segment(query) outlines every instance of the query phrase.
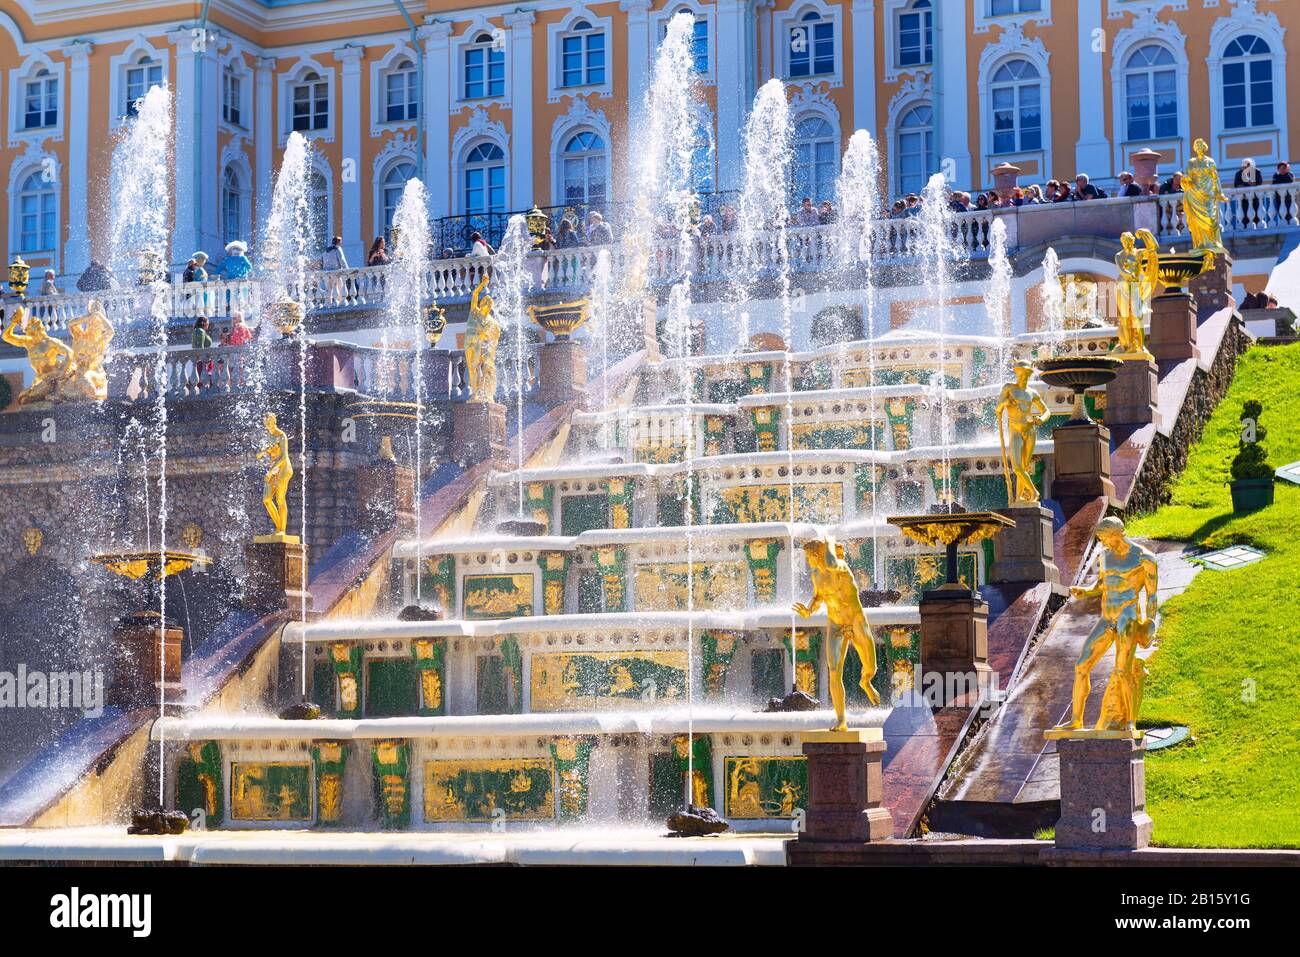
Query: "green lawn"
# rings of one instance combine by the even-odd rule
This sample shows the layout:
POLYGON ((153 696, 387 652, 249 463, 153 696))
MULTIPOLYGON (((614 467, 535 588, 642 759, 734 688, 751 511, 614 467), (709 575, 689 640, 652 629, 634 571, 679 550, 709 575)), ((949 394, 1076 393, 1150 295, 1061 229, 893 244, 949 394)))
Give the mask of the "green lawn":
POLYGON ((1300 847, 1300 487, 1277 481, 1274 506, 1233 518, 1226 477, 1236 446, 1242 402, 1253 397, 1263 402, 1270 461, 1274 468, 1300 459, 1300 345, 1253 348, 1241 359, 1231 390, 1213 414, 1167 506, 1128 525, 1133 535, 1191 541, 1214 547, 1242 542, 1268 551, 1266 559, 1235 571, 1202 571, 1187 591, 1165 604, 1159 647, 1150 662, 1141 715, 1144 724, 1186 724, 1196 741, 1151 753, 1146 762, 1147 806, 1155 822, 1154 840, 1160 845, 1223 847, 1300 847))

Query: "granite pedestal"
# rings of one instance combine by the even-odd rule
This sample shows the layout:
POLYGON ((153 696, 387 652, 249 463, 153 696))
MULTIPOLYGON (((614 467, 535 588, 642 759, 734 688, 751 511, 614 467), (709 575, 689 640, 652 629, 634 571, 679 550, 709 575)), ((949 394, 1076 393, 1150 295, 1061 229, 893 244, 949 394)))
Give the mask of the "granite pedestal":
POLYGON ((1144 747, 1141 740, 1129 736, 1062 738, 1057 740, 1062 814, 1054 830, 1057 848, 1095 850, 1144 848, 1150 843, 1153 823, 1145 808, 1144 747))
POLYGON ((305 599, 309 609, 311 600, 302 587, 305 580, 306 547, 296 536, 284 535, 256 536, 245 548, 245 562, 247 573, 245 583, 244 604, 260 611, 287 611, 292 618, 300 617, 305 599))
POLYGON ((882 806, 883 794, 882 758, 886 748, 880 728, 805 733, 801 736, 802 750, 808 761, 808 796, 804 827, 797 839, 786 846, 790 864, 832 864, 837 855, 850 855, 866 843, 890 839, 894 833, 890 812, 882 806))
POLYGON ((580 342, 570 339, 558 339, 543 344, 540 349, 539 398, 544 405, 554 406, 585 399, 588 374, 586 347, 580 342))
POLYGON ((1108 426, 1131 424, 1137 425, 1151 423, 1160 424, 1158 404, 1158 370, 1153 358, 1125 358, 1115 379, 1106 385, 1106 404, 1104 420, 1108 426))
POLYGON ((508 459, 506 444, 506 411, 504 406, 495 402, 470 402, 452 404, 452 434, 450 453, 452 459, 463 467, 470 467, 481 462, 490 461, 505 463, 508 459))
POLYGON ((106 695, 106 703, 127 709, 144 706, 157 706, 162 690, 167 701, 180 701, 185 696, 181 682, 183 629, 173 621, 164 623, 157 612, 145 612, 120 618, 111 630, 114 659, 106 695))
POLYGON ((988 663, 988 605, 978 594, 964 587, 949 588, 945 586, 925 592, 919 604, 921 622, 920 685, 930 707, 945 706, 958 702, 974 704, 980 695, 994 688, 995 677, 988 663))
POLYGON ((1236 303, 1233 288, 1233 260, 1230 254, 1223 252, 1215 254, 1212 268, 1192 279, 1189 284, 1188 289, 1199 309, 1215 312, 1226 307, 1235 307, 1236 303))
POLYGON ((1152 304, 1151 330, 1147 340, 1147 346, 1157 361, 1180 361, 1190 358, 1199 359, 1199 349, 1197 343, 1197 304, 1193 296, 1181 290, 1164 293, 1154 298, 1152 304))
POLYGON ((1049 582, 1055 584, 1060 582, 1060 573, 1054 561, 1053 524, 1052 512, 1040 504, 1025 504, 996 510, 1016 523, 1014 528, 1003 529, 993 538, 994 560, 988 575, 989 583, 1049 582))
POLYGON ((1110 430, 1099 423, 1071 421, 1056 428, 1052 435, 1054 447, 1053 464, 1052 498, 1064 502, 1092 499, 1104 495, 1113 500, 1116 493, 1111 478, 1110 430))
POLYGON ((391 443, 384 443, 389 456, 383 454, 357 469, 356 500, 362 511, 369 531, 382 531, 396 527, 406 530, 414 529, 414 470, 398 463, 391 455, 391 443))

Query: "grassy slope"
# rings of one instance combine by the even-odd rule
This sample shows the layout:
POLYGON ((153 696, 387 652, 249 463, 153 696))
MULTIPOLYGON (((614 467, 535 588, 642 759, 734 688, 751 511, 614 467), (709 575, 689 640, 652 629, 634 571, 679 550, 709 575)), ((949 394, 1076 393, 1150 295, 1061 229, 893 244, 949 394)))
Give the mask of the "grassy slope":
POLYGON ((1150 754, 1146 764, 1147 806, 1155 822, 1155 842, 1166 846, 1300 846, 1300 487, 1278 481, 1273 507, 1233 518, 1226 478, 1236 444, 1241 406, 1249 397, 1262 401, 1270 460, 1274 468, 1300 459, 1300 345, 1270 348, 1255 347, 1243 357, 1228 395, 1213 414, 1165 508, 1129 524, 1133 535, 1194 541, 1213 547, 1241 543, 1267 550, 1268 558, 1244 568, 1226 572, 1202 571, 1187 591, 1165 604, 1160 647, 1150 662, 1141 716, 1144 724, 1189 724, 1197 741, 1150 754))

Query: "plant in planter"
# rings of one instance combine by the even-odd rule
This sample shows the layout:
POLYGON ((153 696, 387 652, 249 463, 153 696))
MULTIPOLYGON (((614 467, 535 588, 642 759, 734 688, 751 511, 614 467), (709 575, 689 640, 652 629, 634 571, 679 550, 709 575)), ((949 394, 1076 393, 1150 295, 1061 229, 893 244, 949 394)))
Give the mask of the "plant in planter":
POLYGON ((1254 399, 1244 402, 1241 418, 1241 436, 1239 440, 1239 450, 1231 464, 1231 493, 1234 512, 1247 512, 1262 508, 1274 502, 1274 468, 1269 464, 1264 443, 1267 431, 1259 421, 1262 414, 1262 404, 1254 399))

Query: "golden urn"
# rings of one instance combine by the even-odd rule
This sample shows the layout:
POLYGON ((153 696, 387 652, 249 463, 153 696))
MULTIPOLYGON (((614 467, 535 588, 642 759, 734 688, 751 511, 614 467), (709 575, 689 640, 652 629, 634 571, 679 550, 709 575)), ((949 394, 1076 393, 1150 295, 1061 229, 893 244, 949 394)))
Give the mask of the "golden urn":
POLYGON ((303 320, 303 310, 301 304, 287 297, 270 304, 265 308, 265 316, 282 335, 287 337, 293 334, 303 320))
POLYGON ((434 302, 423 309, 423 323, 425 339, 431 349, 436 347, 446 329, 446 320, 445 311, 434 302))
POLYGON ((8 283, 13 292, 20 296, 24 294, 29 284, 30 268, 20 256, 16 256, 14 260, 8 267, 8 283))
POLYGON ((533 243, 534 248, 540 247, 545 238, 550 221, 550 217, 535 204, 530 211, 524 215, 528 231, 533 243))
POLYGON ((1214 267, 1214 255, 1212 251, 1193 251, 1184 253, 1171 252, 1158 254, 1158 276, 1167 293, 1177 294, 1186 283, 1214 267))
POLYGON ((558 340, 566 340, 590 318, 589 300, 584 299, 579 301, 543 306, 528 306, 528 313, 531 319, 558 340))

